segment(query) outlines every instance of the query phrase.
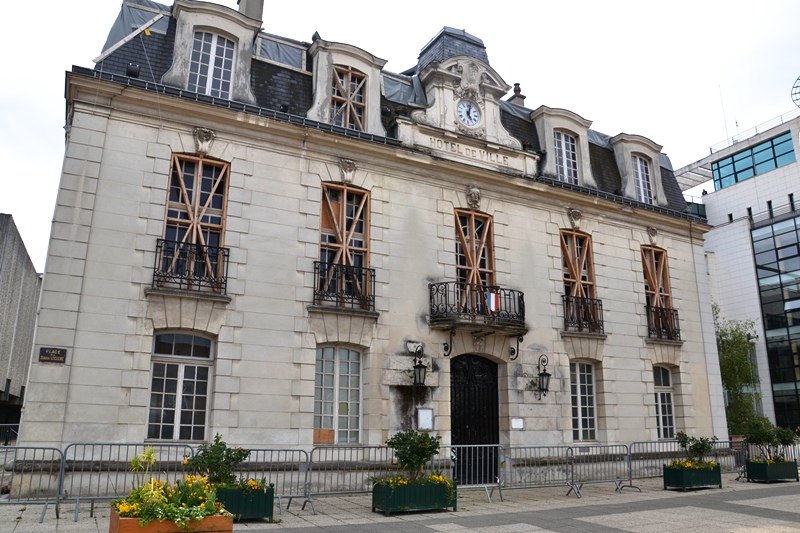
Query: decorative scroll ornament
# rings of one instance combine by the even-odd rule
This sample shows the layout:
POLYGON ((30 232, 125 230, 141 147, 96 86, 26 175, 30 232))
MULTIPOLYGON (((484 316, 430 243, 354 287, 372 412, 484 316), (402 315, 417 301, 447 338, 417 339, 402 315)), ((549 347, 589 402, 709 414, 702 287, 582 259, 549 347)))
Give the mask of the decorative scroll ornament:
POLYGON ((357 165, 355 161, 348 159, 340 159, 340 169, 341 173, 342 181, 347 184, 352 184, 357 165))
POLYGON ((196 151, 203 155, 207 155, 210 151, 212 145, 215 138, 215 132, 211 129, 196 127, 194 130, 194 136, 196 151))
POLYGON ((470 209, 480 210, 481 200, 481 192, 479 188, 474 185, 470 185, 467 189, 466 194, 467 204, 470 209))
POLYGON ((650 239, 650 243, 653 245, 656 245, 656 239, 658 234, 658 230, 656 228, 652 227, 648 227, 647 230, 648 235, 650 239))
POLYGON ((575 230, 579 230, 581 221, 582 213, 579 209, 568 209, 568 214, 571 226, 575 230))

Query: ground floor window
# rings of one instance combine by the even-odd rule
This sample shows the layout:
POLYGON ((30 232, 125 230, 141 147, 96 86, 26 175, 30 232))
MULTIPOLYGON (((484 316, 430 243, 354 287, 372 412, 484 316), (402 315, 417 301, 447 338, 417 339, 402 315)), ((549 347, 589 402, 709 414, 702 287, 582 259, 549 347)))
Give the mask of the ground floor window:
POLYGON ((583 441, 596 440, 596 409, 594 383, 594 366, 590 363, 570 363, 570 379, 573 437, 573 441, 583 441))
POLYGON ((361 399, 361 355, 358 351, 342 347, 322 347, 317 349, 316 358, 314 417, 314 444, 339 444, 358 443, 360 439, 361 399))
POLYGON ((206 427, 208 407, 210 377, 212 365, 212 340, 198 336, 178 333, 156 334, 153 352, 147 439, 204 441, 206 436, 206 427))
POLYGON ((671 439, 675 438, 675 427, 672 397, 672 382, 670 369, 665 367, 655 366, 654 371, 655 401, 658 435, 658 439, 671 439))

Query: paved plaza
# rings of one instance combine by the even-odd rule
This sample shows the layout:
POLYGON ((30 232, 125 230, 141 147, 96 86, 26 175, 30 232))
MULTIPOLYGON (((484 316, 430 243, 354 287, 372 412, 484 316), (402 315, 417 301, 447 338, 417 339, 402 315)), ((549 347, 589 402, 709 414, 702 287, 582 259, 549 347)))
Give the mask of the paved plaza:
MULTIPOLYGON (((276 509, 275 522, 251 521, 234 524, 234 531, 256 533, 286 531, 300 533, 325 531, 340 533, 397 531, 419 533, 477 531, 485 533, 550 532, 568 533, 623 532, 659 533, 670 532, 691 533, 695 532, 768 533, 800 532, 800 483, 787 482, 768 485, 735 481, 735 475, 723 475, 723 488, 683 492, 662 490, 661 479, 641 480, 637 482, 643 491, 627 488, 619 494, 611 483, 583 486, 581 499, 566 494, 567 487, 508 490, 503 491, 503 500, 495 493, 490 504, 483 489, 460 490, 457 511, 402 513, 388 517, 371 511, 370 495, 322 496, 314 499, 317 515, 313 514, 309 504, 302 510, 302 502, 295 502, 280 516, 276 509)), ((44 533, 57 532, 104 533, 108 532, 109 512, 106 503, 97 502, 92 517, 89 504, 81 503, 76 523, 74 501, 61 504, 59 518, 51 505, 40 524, 43 505, 0 503, 0 530, 4 533, 44 533)))

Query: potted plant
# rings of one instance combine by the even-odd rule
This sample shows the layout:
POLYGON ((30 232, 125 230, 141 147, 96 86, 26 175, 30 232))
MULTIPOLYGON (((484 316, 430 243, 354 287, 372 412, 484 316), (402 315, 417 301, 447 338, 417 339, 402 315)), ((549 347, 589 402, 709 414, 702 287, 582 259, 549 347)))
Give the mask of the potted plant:
POLYGON ((686 458, 674 460, 663 466, 664 489, 677 488, 682 490, 706 487, 722 487, 720 466, 717 462, 705 460, 705 455, 711 452, 717 437, 690 437, 684 432, 679 432, 676 437, 679 444, 686 454, 686 458))
POLYGON ((746 468, 748 481, 762 481, 768 483, 779 480, 791 480, 800 481, 796 460, 787 459, 784 452, 786 447, 794 445, 796 440, 796 434, 790 429, 777 427, 765 416, 757 416, 747 421, 745 427, 745 442, 757 448, 759 453, 756 457, 747 461, 746 468))
POLYGON ((206 478, 191 475, 173 484, 159 480, 150 473, 157 459, 152 447, 148 447, 142 454, 133 458, 130 467, 134 474, 133 490, 124 498, 112 501, 109 533, 178 533, 233 532, 233 517, 216 501, 214 488, 206 478))
POLYGON ((258 480, 251 478, 236 478, 236 469, 252 452, 241 447, 231 448, 223 441, 220 434, 216 434, 213 443, 200 445, 192 456, 184 459, 186 470, 206 477, 216 490, 216 498, 237 520, 244 519, 266 518, 272 521, 274 505, 274 484, 267 484, 266 479, 258 480))
POLYGON ((374 479, 372 498, 372 511, 383 511, 386 516, 395 511, 429 510, 452 508, 457 511, 457 489, 455 481, 447 478, 439 472, 424 474, 423 467, 430 462, 439 450, 441 437, 406 429, 396 434, 386 441, 387 445, 393 449, 398 465, 404 473, 386 478, 374 479))

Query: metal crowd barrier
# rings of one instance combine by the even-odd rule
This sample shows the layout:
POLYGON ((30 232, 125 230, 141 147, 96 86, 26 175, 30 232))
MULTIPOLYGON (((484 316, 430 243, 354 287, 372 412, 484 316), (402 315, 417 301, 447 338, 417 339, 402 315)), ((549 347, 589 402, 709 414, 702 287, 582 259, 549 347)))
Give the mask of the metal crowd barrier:
POLYGON ((680 447, 677 441, 649 441, 647 442, 635 442, 629 445, 629 450, 630 472, 629 476, 631 480, 636 479, 642 479, 660 477, 664 476, 662 466, 673 460, 683 458, 686 456, 684 451, 680 447))
POLYGON ((278 499, 279 511, 282 515, 282 498, 288 498, 287 510, 294 498, 303 498, 310 502, 308 474, 309 454, 303 450, 279 449, 248 449, 251 453, 249 457, 237 470, 237 475, 246 478, 251 478, 259 480, 266 478, 267 482, 275 484, 275 495, 278 499))
POLYGON ((385 446, 325 446, 312 448, 308 470, 308 492, 302 508, 305 508, 306 503, 311 503, 312 511, 316 514, 312 495, 325 495, 345 493, 362 493, 371 491, 374 479, 386 477, 397 474, 399 470, 394 462, 393 450, 385 446))
POLYGON ((39 522, 42 522, 51 502, 55 504, 56 516, 59 517, 59 489, 62 478, 63 455, 61 450, 55 448, 10 446, 0 449, 0 461, 3 465, 0 469, 0 491, 6 496, 5 503, 34 504, 44 504, 39 522))
POLYGON ((491 502, 491 496, 495 487, 499 488, 501 480, 501 458, 503 454, 503 448, 499 445, 441 445, 438 453, 425 468, 426 473, 439 473, 456 481, 459 489, 478 488, 484 488, 488 501, 491 502), (492 486, 492 493, 488 490, 492 486))
POLYGON ((613 482, 615 486, 615 491, 622 493, 623 483, 627 482, 629 488, 635 488, 641 492, 640 488, 633 485, 630 475, 629 460, 630 456, 628 446, 622 445, 590 445, 584 446, 570 447, 568 453, 572 471, 570 488, 567 495, 574 490, 576 497, 581 498, 581 489, 584 484, 604 483, 613 482))
POLYGON ((193 450, 189 445, 169 444, 119 443, 74 443, 67 445, 64 451, 61 473, 60 499, 65 500, 75 500, 75 522, 78 518, 78 508, 81 500, 91 501, 90 516, 93 516, 94 504, 96 500, 110 500, 123 497, 133 488, 138 473, 130 471, 130 463, 133 458, 143 453, 147 448, 152 447, 155 453, 156 462, 150 472, 150 476, 172 484, 184 476, 183 458, 193 456, 193 450))
POLYGON ((500 485, 498 487, 502 499, 502 490, 527 488, 564 486, 572 488, 572 470, 570 462, 570 448, 566 446, 512 446, 502 452, 505 454, 501 463, 503 474, 500 485))

